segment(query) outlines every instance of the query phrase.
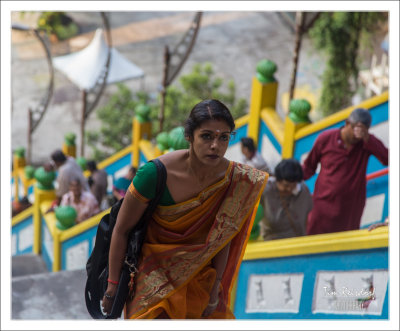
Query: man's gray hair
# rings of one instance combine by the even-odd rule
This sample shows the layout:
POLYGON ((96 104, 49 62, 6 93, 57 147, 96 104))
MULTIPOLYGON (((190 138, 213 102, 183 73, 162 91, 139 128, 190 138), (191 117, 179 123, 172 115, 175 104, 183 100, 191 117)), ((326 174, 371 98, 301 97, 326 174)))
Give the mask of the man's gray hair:
POLYGON ((349 117, 348 116, 348 121, 353 124, 360 122, 368 128, 370 127, 372 119, 370 114, 368 110, 363 108, 358 108, 354 110, 353 110, 349 117))

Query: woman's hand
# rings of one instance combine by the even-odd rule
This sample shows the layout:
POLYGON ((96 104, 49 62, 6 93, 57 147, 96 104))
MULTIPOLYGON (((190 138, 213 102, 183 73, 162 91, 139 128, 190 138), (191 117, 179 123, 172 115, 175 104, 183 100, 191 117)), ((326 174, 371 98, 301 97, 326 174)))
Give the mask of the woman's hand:
POLYGON ((106 291, 103 297, 102 302, 102 306, 104 313, 106 313, 108 316, 111 312, 111 311, 115 296, 117 289, 117 285, 116 285, 109 283, 106 291))
POLYGON ((209 304, 208 305, 204 311, 202 315, 202 317, 207 317, 211 315, 214 312, 218 305, 219 301, 219 297, 218 292, 219 294, 220 280, 218 279, 216 279, 214 285, 210 294, 209 304))
POLYGON ((214 312, 218 305, 219 301, 218 296, 217 299, 213 301, 211 301, 211 298, 209 304, 203 312, 202 317, 208 317, 214 312))

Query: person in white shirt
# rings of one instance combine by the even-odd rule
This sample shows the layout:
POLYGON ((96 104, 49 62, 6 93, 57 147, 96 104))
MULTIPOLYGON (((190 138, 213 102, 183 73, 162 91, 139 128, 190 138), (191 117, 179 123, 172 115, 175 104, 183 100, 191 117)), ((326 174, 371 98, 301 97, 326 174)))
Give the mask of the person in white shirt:
POLYGON ((83 191, 81 183, 77 177, 70 182, 69 191, 63 195, 61 202, 61 206, 70 206, 76 209, 77 213, 77 217, 76 222, 78 224, 84 221, 100 212, 99 205, 94 195, 89 191, 83 191))
POLYGON ((261 155, 261 154, 257 152, 255 144, 253 139, 249 137, 244 137, 246 138, 241 138, 241 146, 242 156, 241 163, 246 164, 255 168, 262 171, 266 172, 270 174, 272 173, 267 163, 261 155))
POLYGON ((90 190, 86 179, 83 174, 81 167, 77 163, 73 157, 67 156, 60 150, 55 150, 51 155, 52 162, 54 166, 58 173, 56 181, 57 181, 57 185, 56 194, 59 204, 63 195, 68 192, 70 184, 73 178, 78 178, 84 190, 90 190))

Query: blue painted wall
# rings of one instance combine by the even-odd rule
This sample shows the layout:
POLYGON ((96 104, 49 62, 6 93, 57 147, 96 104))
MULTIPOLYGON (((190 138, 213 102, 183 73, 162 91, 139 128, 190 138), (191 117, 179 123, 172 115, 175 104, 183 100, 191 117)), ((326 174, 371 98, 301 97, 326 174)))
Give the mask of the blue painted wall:
POLYGON ((262 148, 262 146, 263 136, 266 135, 271 142, 272 144, 279 154, 283 153, 282 152, 282 147, 278 141, 275 137, 272 132, 267 125, 262 119, 260 122, 259 142, 258 147, 258 152, 261 152, 262 148))
POLYGON ((118 170, 119 170, 126 166, 131 164, 131 160, 132 158, 131 153, 128 153, 128 154, 121 158, 117 160, 113 163, 105 167, 104 170, 108 173, 106 174, 112 175, 115 180, 114 175, 118 170))
POLYGON ((229 141, 229 147, 234 145, 238 143, 240 143, 241 138, 247 137, 248 133, 248 125, 246 124, 234 130, 236 133, 234 138, 229 141))
MULTIPOLYGON (((33 245, 30 246, 21 251, 19 250, 20 242, 20 232, 25 229, 29 226, 33 226, 33 215, 30 215, 25 219, 21 221, 13 227, 12 228, 12 235, 14 235, 15 234, 17 239, 16 242, 17 252, 13 255, 19 255, 23 254, 32 253, 33 251, 33 245)), ((33 233, 33 228, 32 231, 33 233)))
POLYGON ((312 305, 316 276, 318 271, 334 271, 367 270, 388 269, 388 248, 386 248, 315 254, 277 258, 254 260, 244 260, 239 271, 234 312, 236 319, 361 319, 388 319, 388 293, 386 293, 381 316, 371 315, 344 315, 334 314, 312 313, 312 305), (304 278, 299 309, 299 313, 245 313, 247 289, 249 278, 252 274, 281 274, 284 273, 304 273, 304 278))
MULTIPOLYGON (((50 254, 54 253, 52 252, 48 252, 44 243, 45 234, 45 230, 46 228, 49 232, 51 237, 51 234, 51 233, 47 226, 47 225, 43 217, 42 216, 41 225, 41 254, 44 261, 46 265, 48 270, 51 271, 53 270, 53 262, 50 257, 50 254)), ((54 246, 54 241, 52 237, 53 244, 54 246)))
POLYGON ((89 245, 88 246, 87 256, 86 259, 88 259, 93 249, 93 245, 94 239, 96 235, 97 230, 97 226, 95 226, 61 243, 61 270, 67 270, 66 259, 66 254, 68 249, 84 241, 88 241, 89 245))

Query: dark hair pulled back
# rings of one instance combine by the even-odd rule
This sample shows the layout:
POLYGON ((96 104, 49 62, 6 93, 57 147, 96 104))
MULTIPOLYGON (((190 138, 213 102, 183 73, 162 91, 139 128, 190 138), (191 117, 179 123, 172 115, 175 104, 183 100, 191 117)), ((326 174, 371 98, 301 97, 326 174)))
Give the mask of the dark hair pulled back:
POLYGON ((195 130, 202 125, 205 121, 212 120, 221 120, 227 123, 232 132, 234 130, 235 126, 234 120, 228 108, 221 102, 215 99, 211 99, 209 100, 204 100, 195 105, 191 111, 189 116, 184 125, 186 137, 192 137, 195 130))

